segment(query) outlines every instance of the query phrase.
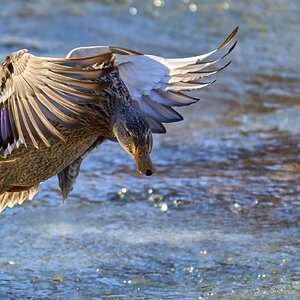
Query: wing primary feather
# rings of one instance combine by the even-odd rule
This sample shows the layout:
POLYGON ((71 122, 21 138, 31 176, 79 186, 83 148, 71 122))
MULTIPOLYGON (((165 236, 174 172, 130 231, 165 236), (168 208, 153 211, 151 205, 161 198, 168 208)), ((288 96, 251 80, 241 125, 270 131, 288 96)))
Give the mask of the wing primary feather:
POLYGON ((56 100, 52 102, 55 102, 61 106, 62 107, 66 109, 74 115, 79 115, 79 113, 83 111, 83 107, 82 107, 76 103, 69 101, 62 96, 64 95, 60 93, 55 90, 49 86, 48 86, 43 89, 43 93, 48 96, 49 99, 54 99, 56 100))
POLYGON ((199 72, 191 72, 188 74, 194 75, 192 74, 197 74, 201 75, 201 74, 205 75, 202 77, 205 77, 213 75, 223 70, 229 66, 232 62, 233 61, 230 61, 228 62, 223 66, 218 69, 214 70, 203 71, 199 72))
MULTIPOLYGON (((49 147, 50 145, 49 141, 47 139, 44 135, 41 130, 37 124, 35 117, 33 115, 31 102, 32 104, 33 100, 33 99, 28 100, 27 102, 26 100, 22 102, 25 109, 27 115, 29 119, 30 123, 38 136, 37 138, 39 137, 45 145, 49 147)), ((34 133, 31 134, 34 136, 34 133)))
POLYGON ((25 139, 23 133, 21 126, 21 122, 19 112, 18 106, 17 102, 19 101, 18 99, 18 95, 16 95, 15 98, 15 100, 10 102, 12 114, 14 116, 15 124, 18 133, 18 137, 21 142, 24 143, 24 146, 27 147, 27 144, 25 139))
MULTIPOLYGON (((210 56, 220 50, 226 47, 232 40, 238 31, 238 27, 235 28, 235 29, 221 45, 216 49, 212 51, 202 55, 192 57, 182 58, 177 58, 165 59, 158 57, 149 55, 148 57, 149 57, 165 65, 171 70, 181 68, 186 66, 198 64, 203 61, 210 56)), ((229 49, 229 53, 234 49, 236 42, 231 50, 231 48, 229 49)))
POLYGON ((114 54, 125 55, 143 55, 143 54, 137 51, 128 49, 127 48, 112 46, 109 47, 109 48, 114 54))
POLYGON ((197 72, 193 72, 187 73, 183 75, 176 75, 172 76, 169 80, 169 83, 173 83, 188 82, 198 80, 209 76, 214 75, 219 72, 226 68, 229 64, 230 66, 231 61, 230 60, 227 64, 220 68, 216 70, 207 71, 197 72))
POLYGON ((112 72, 115 68, 111 67, 109 67, 101 69, 89 69, 87 70, 75 68, 71 68, 55 69, 54 67, 49 69, 50 72, 53 73, 62 75, 62 73, 65 77, 69 77, 79 79, 87 79, 94 80, 106 75, 112 72))
POLYGON ((89 91, 89 90, 93 91, 97 90, 100 86, 101 81, 100 83, 99 81, 83 80, 65 76, 66 75, 60 75, 62 74, 52 72, 51 77, 49 77, 49 80, 60 83, 62 83, 66 82, 66 84, 74 89, 79 89, 83 91, 89 91))
POLYGON ((171 85, 169 85, 166 89, 167 91, 171 91, 175 92, 180 91, 184 91, 197 90, 208 86, 214 83, 215 81, 207 83, 192 82, 186 83, 178 83, 171 85))
POLYGON ((165 93, 167 93, 169 98, 171 98, 171 96, 174 101, 177 101, 177 103, 172 106, 188 106, 197 102, 201 99, 200 98, 194 97, 193 97, 190 95, 188 95, 180 91, 176 92, 169 91, 165 93))
POLYGON ((64 138, 62 134, 54 127, 44 115, 35 98, 32 98, 31 101, 32 108, 34 109, 35 113, 48 131, 53 135, 62 140, 64 140, 64 138))
POLYGON ((157 89, 153 89, 149 94, 149 97, 155 101, 161 104, 169 106, 183 106, 188 105, 194 103, 200 99, 193 98, 187 95, 183 94, 179 92, 175 93, 173 93, 169 91, 165 91, 157 89))
MULTIPOLYGON (((39 128, 28 104, 29 103, 31 102, 27 96, 26 95, 27 98, 22 101, 19 101, 19 111, 21 112, 22 120, 27 132, 30 139, 35 147, 38 148, 38 144, 36 139, 39 137, 46 146, 50 146, 49 142, 39 128), (35 138, 33 133, 30 127, 33 127, 34 131, 39 135, 35 138), (24 108, 26 112, 26 114, 24 114, 24 113, 24 108)), ((24 81, 20 81, 20 84, 26 83, 26 86, 23 85, 23 90, 26 91, 26 89, 32 93, 34 93, 33 87, 31 87, 29 83, 23 75, 21 75, 24 81)), ((58 96, 52 95, 57 102, 61 100, 58 96)), ((60 101, 63 102, 62 106, 62 108, 64 103, 67 107, 71 102, 64 101, 66 102, 60 101)), ((52 124, 52 129, 49 133, 53 132, 56 133, 56 131, 53 125, 52 124)), ((64 114, 65 118, 64 121, 69 118, 68 117, 68 116, 64 114)), ((59 114, 59 110, 57 109, 56 108, 55 112, 59 114)), ((70 118, 70 122, 74 122, 74 120, 70 118)), ((45 91, 45 86, 44 88, 44 93, 45 91)))
POLYGON ((18 101, 18 110, 20 113, 22 120, 23 123, 26 130, 26 132, 28 136, 35 148, 39 148, 38 144, 34 136, 33 135, 29 125, 28 122, 26 114, 24 110, 24 104, 22 104, 26 101, 18 101))
MULTIPOLYGON (((62 111, 56 107, 44 92, 42 93, 36 93, 37 97, 43 106, 47 109, 49 113, 51 112, 55 119, 57 118, 64 123, 73 123, 74 121, 74 119, 70 116, 67 115, 62 111)), ((51 120, 50 116, 49 117, 51 120)))
POLYGON ((197 62, 193 65, 183 66, 183 67, 171 70, 170 69, 170 74, 171 76, 178 75, 186 74, 188 73, 201 71, 201 70, 211 66, 217 63, 222 60, 232 52, 232 51, 235 47, 237 43, 237 41, 236 41, 229 50, 229 51, 220 58, 212 61, 201 61, 197 62))
POLYGON ((171 107, 160 104, 151 100, 151 98, 147 96, 143 96, 143 106, 141 106, 142 110, 146 112, 149 116, 161 122, 168 123, 176 122, 179 121, 183 120, 182 116, 177 112, 173 109, 171 107))
MULTIPOLYGON (((52 81, 52 87, 63 93, 73 96, 78 97, 82 99, 88 100, 92 100, 93 97, 95 97, 95 94, 87 93, 84 92, 79 90, 68 87, 60 82, 52 81)), ((99 88, 104 89, 108 88, 113 83, 109 82, 99 82, 98 84, 99 88)))
POLYGON ((66 58, 60 59, 52 58, 39 58, 45 60, 51 63, 51 62, 61 66, 64 67, 64 66, 75 67, 82 67, 80 68, 89 67, 93 65, 100 64, 101 64, 107 61, 107 62, 111 59, 112 55, 112 53, 107 53, 105 54, 92 56, 88 57, 76 58, 66 58))
POLYGON ((163 124, 156 120, 148 116, 145 116, 148 123, 151 129, 152 133, 161 134, 162 134, 166 133, 166 129, 163 124))
POLYGON ((218 50, 222 49, 228 45, 232 40, 234 38, 238 31, 239 27, 237 26, 233 31, 226 39, 221 45, 222 46, 219 46, 218 50))

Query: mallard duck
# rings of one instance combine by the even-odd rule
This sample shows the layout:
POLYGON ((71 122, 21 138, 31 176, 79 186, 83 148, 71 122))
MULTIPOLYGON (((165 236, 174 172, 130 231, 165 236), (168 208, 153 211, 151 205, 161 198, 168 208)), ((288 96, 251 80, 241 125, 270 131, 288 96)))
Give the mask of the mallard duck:
POLYGON ((214 70, 208 69, 227 56, 235 46, 236 41, 225 54, 216 60, 205 60, 211 55, 227 46, 234 38, 239 28, 236 28, 218 48, 208 53, 194 57, 170 59, 152 55, 144 55, 135 51, 117 47, 106 46, 84 47, 74 49, 64 58, 59 59, 33 56, 26 50, 21 50, 5 57, 0 70, 1 85, 0 93, 0 211, 31 198, 37 193, 41 182, 57 174, 63 199, 67 198, 72 189, 79 172, 82 160, 89 152, 105 140, 117 141, 127 153, 135 158, 139 172, 148 176, 152 175, 155 171, 149 155, 152 149, 152 133, 166 133, 163 123, 182 121, 182 116, 172 108, 189 105, 200 100, 186 93, 209 86, 213 82, 200 82, 201 79, 215 74, 226 67, 230 62, 221 68, 214 70))

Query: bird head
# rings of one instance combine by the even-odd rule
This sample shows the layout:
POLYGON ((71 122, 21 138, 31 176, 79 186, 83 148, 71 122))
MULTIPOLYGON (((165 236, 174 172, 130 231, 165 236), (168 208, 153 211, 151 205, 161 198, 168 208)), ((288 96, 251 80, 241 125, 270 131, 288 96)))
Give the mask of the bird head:
POLYGON ((150 158, 150 153, 152 149, 152 133, 150 129, 149 125, 143 113, 137 110, 130 105, 125 106, 120 108, 116 114, 115 114, 113 126, 113 135, 118 141, 121 146, 127 153, 135 158, 138 169, 140 173, 149 176, 153 174, 155 170, 150 158))

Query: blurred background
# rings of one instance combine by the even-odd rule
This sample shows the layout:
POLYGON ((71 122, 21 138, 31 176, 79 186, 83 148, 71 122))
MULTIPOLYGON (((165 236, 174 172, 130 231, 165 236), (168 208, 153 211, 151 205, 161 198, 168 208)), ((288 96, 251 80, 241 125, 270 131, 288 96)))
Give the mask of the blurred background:
POLYGON ((300 212, 299 199, 300 83, 300 39, 300 2, 296 0, 134 0, 78 1, 21 0, 1 2, 0 21, 0 57, 24 47, 37 56, 64 56, 74 47, 96 45, 113 45, 126 47, 146 53, 171 57, 193 56, 215 49, 235 27, 239 24, 238 44, 231 56, 233 62, 227 69, 216 76, 217 83, 199 92, 202 101, 190 107, 180 110, 186 120, 177 124, 170 124, 167 135, 155 137, 152 157, 158 173, 150 178, 139 176, 134 162, 117 144, 107 143, 95 151, 86 159, 74 190, 66 204, 62 205, 56 177, 45 182, 36 198, 20 207, 5 210, 0 216, 0 299, 133 299, 300 299, 300 212))

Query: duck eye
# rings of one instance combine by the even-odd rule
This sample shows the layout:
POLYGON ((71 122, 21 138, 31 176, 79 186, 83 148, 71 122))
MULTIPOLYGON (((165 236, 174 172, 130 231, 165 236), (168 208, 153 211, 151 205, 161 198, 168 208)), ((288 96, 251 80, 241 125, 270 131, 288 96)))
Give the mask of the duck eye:
POLYGON ((128 137, 131 137, 131 133, 130 132, 126 130, 126 133, 128 137))

